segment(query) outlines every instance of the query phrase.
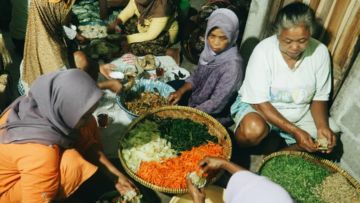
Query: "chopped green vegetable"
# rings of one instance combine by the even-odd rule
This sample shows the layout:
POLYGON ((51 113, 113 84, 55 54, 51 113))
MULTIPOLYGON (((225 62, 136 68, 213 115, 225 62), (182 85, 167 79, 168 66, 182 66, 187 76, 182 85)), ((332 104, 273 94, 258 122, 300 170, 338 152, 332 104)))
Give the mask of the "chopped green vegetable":
POLYGON ((130 148, 138 146, 143 145, 150 142, 152 140, 156 139, 156 137, 158 137, 160 132, 158 128, 158 124, 154 122, 149 120, 145 120, 144 122, 137 124, 135 128, 130 131, 128 137, 127 135, 127 139, 124 139, 121 143, 122 147, 126 149, 126 148, 130 148))
POLYGON ((315 193, 315 189, 325 178, 331 174, 329 170, 317 164, 299 157, 288 155, 281 156, 275 157, 266 162, 264 166, 261 169, 260 174, 269 177, 273 181, 284 187, 297 202, 302 202, 311 203, 322 202, 319 198, 315 193))
POLYGON ((199 146, 210 141, 217 143, 217 138, 209 134, 207 126, 201 124, 188 119, 161 118, 154 116, 150 120, 154 120, 158 124, 158 128, 160 132, 160 136, 165 139, 171 143, 172 148, 179 152, 189 150, 193 147, 199 146))

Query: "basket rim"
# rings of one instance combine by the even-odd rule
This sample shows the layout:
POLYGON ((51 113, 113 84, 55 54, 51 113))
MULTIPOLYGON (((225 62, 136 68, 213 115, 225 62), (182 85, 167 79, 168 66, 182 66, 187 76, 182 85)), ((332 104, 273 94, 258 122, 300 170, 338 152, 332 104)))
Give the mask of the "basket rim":
POLYGON ((350 184, 359 192, 360 192, 360 183, 354 178, 345 170, 335 163, 331 161, 306 152, 294 151, 278 151, 280 152, 275 152, 270 154, 263 158, 261 162, 256 171, 259 175, 261 170, 268 161, 273 158, 281 156, 285 156, 287 155, 300 157, 305 159, 306 160, 311 161, 319 165, 328 169, 334 173, 338 173, 340 174, 347 179, 350 184))
MULTIPOLYGON (((216 128, 223 134, 226 139, 230 141, 230 145, 228 146, 229 152, 226 159, 230 160, 232 152, 232 145, 230 137, 224 126, 221 125, 217 120, 206 113, 197 109, 191 107, 183 106, 165 106, 153 110, 146 113, 137 118, 130 123, 127 128, 120 140, 125 138, 126 136, 132 128, 146 117, 153 114, 163 111, 170 110, 180 110, 187 111, 198 114, 213 122, 217 125, 216 128)), ((162 187, 148 182, 142 179, 135 174, 127 165, 122 155, 121 147, 119 143, 118 152, 118 156, 123 167, 128 175, 141 184, 153 190, 166 193, 175 194, 182 194, 188 192, 188 188, 178 188, 178 189, 162 187)), ((209 183, 213 182, 219 178, 223 173, 224 171, 220 170, 217 175, 210 180, 209 183)))

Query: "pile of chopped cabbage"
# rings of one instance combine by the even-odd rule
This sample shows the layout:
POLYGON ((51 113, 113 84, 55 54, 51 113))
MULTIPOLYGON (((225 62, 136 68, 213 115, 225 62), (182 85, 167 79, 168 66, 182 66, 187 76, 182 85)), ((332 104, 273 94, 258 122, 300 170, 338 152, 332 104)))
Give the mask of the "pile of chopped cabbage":
POLYGON ((132 171, 137 172, 140 165, 141 161, 160 161, 166 158, 176 157, 177 154, 175 150, 171 148, 171 144, 164 139, 160 138, 160 134, 152 134, 150 142, 145 142, 149 139, 141 136, 134 136, 130 138, 132 139, 127 140, 127 144, 133 146, 131 147, 125 148, 122 150, 122 154, 125 161, 128 166, 132 171))

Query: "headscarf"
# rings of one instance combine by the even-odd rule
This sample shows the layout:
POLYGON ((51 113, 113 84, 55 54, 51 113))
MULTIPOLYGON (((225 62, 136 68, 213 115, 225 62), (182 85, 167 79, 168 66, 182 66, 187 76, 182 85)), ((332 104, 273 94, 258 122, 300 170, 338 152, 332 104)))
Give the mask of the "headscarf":
POLYGON ((102 91, 97 86, 94 80, 84 71, 77 69, 70 69, 72 70, 57 71, 39 77, 33 84, 30 89, 28 96, 24 96, 20 97, 12 103, 8 109, 9 115, 5 124, 0 127, 0 143, 37 143, 49 145, 52 144, 57 144, 67 149, 76 138, 74 133, 72 133, 75 126, 86 112, 98 102, 102 95, 102 91))
POLYGON ((30 4, 29 11, 25 41, 24 56, 24 68, 22 76, 22 80, 26 82, 29 86, 40 75, 55 71, 64 66, 67 65, 66 52, 65 45, 62 38, 62 32, 63 34, 62 26, 65 22, 69 12, 75 0, 32 0, 30 4))
POLYGON ((139 19, 140 24, 144 26, 144 19, 151 17, 152 18, 160 17, 164 17, 172 15, 174 11, 173 5, 170 0, 135 0, 135 2, 140 14, 139 19))
POLYGON ((205 44, 204 49, 201 54, 198 62, 202 65, 206 65, 216 60, 216 63, 221 63, 229 60, 227 56, 231 53, 225 53, 228 52, 237 52, 236 41, 238 37, 239 31, 239 22, 237 17, 235 13, 229 9, 224 8, 220 8, 212 12, 208 19, 206 31, 205 36, 205 44), (215 55, 208 43, 207 38, 211 30, 216 27, 221 29, 225 34, 229 41, 228 46, 219 54, 215 55))
POLYGON ((277 184, 271 181, 267 178, 262 176, 257 175, 249 171, 240 171, 233 174, 230 179, 226 188, 224 195, 226 203, 239 203, 237 202, 246 203, 261 203, 265 202, 270 203, 294 203, 287 191, 277 184))

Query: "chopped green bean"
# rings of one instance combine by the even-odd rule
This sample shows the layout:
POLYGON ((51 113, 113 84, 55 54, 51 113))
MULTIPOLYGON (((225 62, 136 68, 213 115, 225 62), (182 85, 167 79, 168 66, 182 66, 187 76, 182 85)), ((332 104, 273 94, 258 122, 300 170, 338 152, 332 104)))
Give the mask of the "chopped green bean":
POLYGON ((275 157, 266 162, 264 166, 261 169, 260 174, 269 177, 273 181, 284 187, 297 202, 312 203, 322 202, 319 197, 315 193, 315 189, 317 185, 321 184, 324 179, 332 173, 329 170, 317 164, 299 157, 288 155, 281 156, 275 157))

